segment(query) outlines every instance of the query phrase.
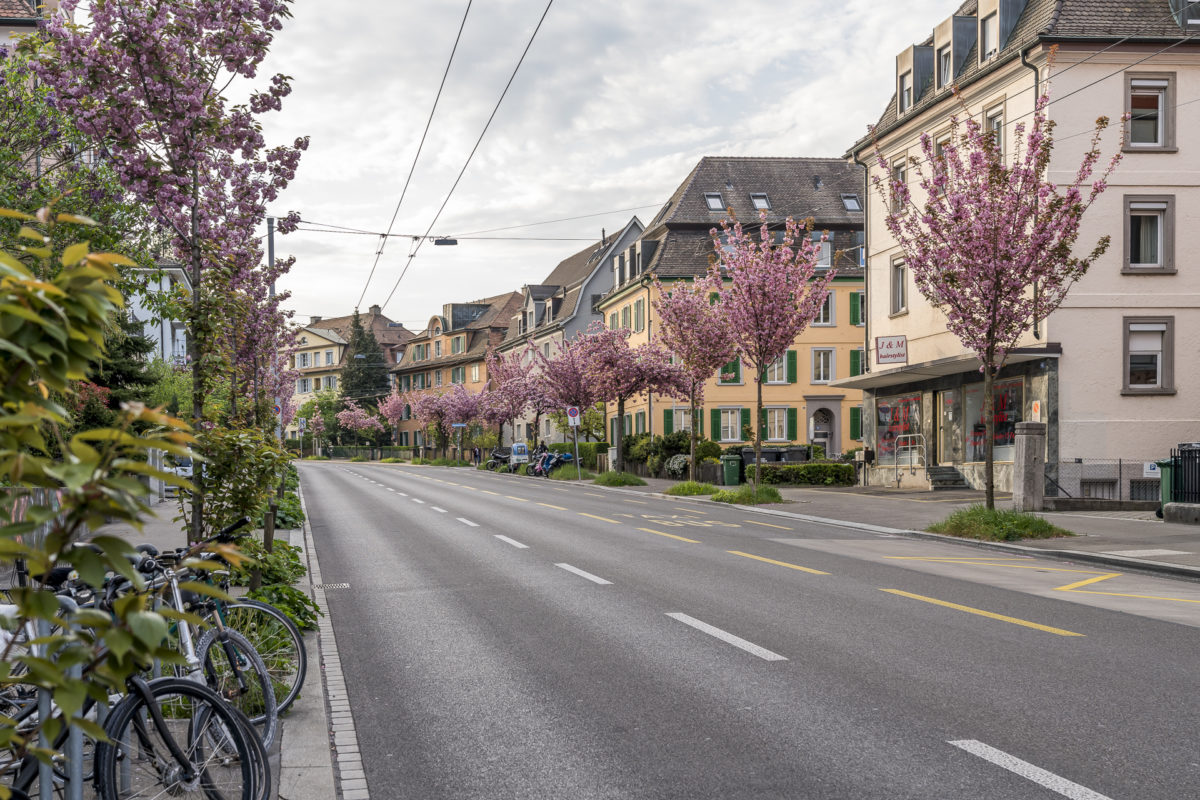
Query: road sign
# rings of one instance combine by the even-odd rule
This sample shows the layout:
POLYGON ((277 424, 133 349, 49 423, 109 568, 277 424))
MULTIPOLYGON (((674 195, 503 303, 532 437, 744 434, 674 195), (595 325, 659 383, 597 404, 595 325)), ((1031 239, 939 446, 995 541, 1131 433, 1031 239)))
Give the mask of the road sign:
POLYGON ((282 409, 280 404, 276 403, 273 407, 273 412, 276 416, 280 416, 282 413, 282 409))
POLYGON ((453 423, 452 422, 451 427, 456 428, 465 428, 467 427, 467 423, 453 423))
POLYGON ((578 427, 580 424, 580 411, 578 407, 570 406, 566 410, 566 414, 568 419, 569 427, 578 427))
POLYGON ((306 430, 308 419, 301 417, 298 421, 298 426, 301 431, 306 430))

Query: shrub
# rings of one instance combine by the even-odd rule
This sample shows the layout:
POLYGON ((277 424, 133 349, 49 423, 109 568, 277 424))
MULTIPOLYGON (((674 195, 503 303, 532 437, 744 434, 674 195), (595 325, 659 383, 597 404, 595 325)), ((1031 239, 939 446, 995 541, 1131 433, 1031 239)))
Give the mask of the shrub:
POLYGON ((657 438, 659 454, 666 460, 673 456, 681 454, 686 454, 690 452, 689 433, 686 431, 676 431, 657 438))
POLYGON ((647 485, 645 481, 639 477, 630 473, 610 471, 602 474, 595 479, 595 484, 598 485, 614 487, 625 486, 642 486, 647 485))
POLYGON ((695 453, 697 459, 700 463, 709 458, 718 459, 722 451, 720 445, 713 441, 709 440, 705 440, 697 443, 695 453))
POLYGON ((780 503, 784 501, 776 488, 772 486, 760 486, 756 495, 752 486, 744 485, 735 490, 723 490, 715 492, 712 496, 713 501, 733 504, 746 505, 780 503))
POLYGON ((252 568, 258 566, 261 573, 262 584, 293 584, 306 574, 307 570, 301 559, 301 549, 281 541, 274 541, 272 552, 267 553, 262 542, 252 538, 246 538, 239 543, 240 551, 255 562, 243 562, 231 571, 231 582, 237 586, 249 586, 252 568))
POLYGON ((664 458, 660 455, 656 454, 651 456, 647 459, 646 466, 648 471, 652 477, 657 477, 660 473, 664 464, 664 458))
POLYGON ((702 459, 700 463, 705 464, 720 464, 721 462, 718 457, 707 457, 702 459))
POLYGON ((665 465, 668 477, 678 480, 683 478, 687 471, 689 460, 689 456, 682 454, 670 456, 665 465))
POLYGON ((582 470, 581 475, 577 473, 576 465, 570 464, 561 467, 553 471, 549 476, 551 480, 566 481, 573 481, 578 479, 587 480, 592 480, 596 478, 596 474, 585 469, 582 470))
POLYGON ((303 460, 312 461, 327 461, 331 459, 327 456, 321 455, 314 455, 310 456, 306 456, 303 460))
MULTIPOLYGON (((299 498, 295 493, 287 492, 282 499, 277 501, 276 519, 275 523, 277 528, 284 529, 293 529, 302 527, 305 518, 299 498)), ((267 504, 263 504, 255 518, 259 521, 260 526, 265 526, 264 522, 267 511, 267 504)))
POLYGON ((692 481, 683 481, 666 490, 665 494, 676 496, 688 496, 711 495, 718 491, 717 487, 711 484, 692 481))
POLYGON ((392 457, 380 459, 380 463, 392 464, 397 463, 406 463, 405 459, 392 457))
POLYGON ((469 467, 474 465, 472 463, 464 460, 445 458, 435 458, 437 459, 427 460, 422 463, 424 463, 435 466, 462 467, 469 467))
MULTIPOLYGON (((609 442, 579 442, 579 457, 582 468, 595 470, 597 453, 607 453, 609 442)), ((568 442, 564 443, 549 444, 549 449, 555 452, 568 453, 574 454, 574 443, 568 442)))
POLYGON ((639 433, 624 437, 623 444, 625 459, 630 462, 646 464, 651 456, 658 454, 659 447, 649 433, 639 433))
POLYGON ((368 461, 367 457, 356 455, 349 459, 350 462, 355 462, 359 463, 364 462, 368 461))
MULTIPOLYGON (((803 462, 801 463, 767 463, 762 465, 762 483, 768 485, 854 485, 855 471, 852 464, 832 462, 803 462)), ((752 482, 758 468, 752 464, 745 467, 746 481, 752 482)))
POLYGON ((1033 514, 1004 510, 988 510, 984 505, 974 505, 952 513, 945 521, 928 526, 927 531, 968 538, 995 541, 1010 541, 1033 538, 1052 538, 1074 536, 1071 532, 1053 525, 1044 519, 1033 514))
POLYGON ((315 602, 302 591, 290 585, 270 584, 248 593, 247 598, 266 602, 286 615, 302 631, 313 630, 317 627, 318 617, 324 616, 315 602))

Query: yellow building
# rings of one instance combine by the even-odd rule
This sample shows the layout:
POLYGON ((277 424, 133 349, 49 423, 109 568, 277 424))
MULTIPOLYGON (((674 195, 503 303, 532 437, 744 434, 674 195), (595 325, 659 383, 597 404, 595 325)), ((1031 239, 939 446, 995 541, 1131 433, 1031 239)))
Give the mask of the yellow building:
MULTIPOLYGON (((812 218, 817 235, 829 233, 823 248, 823 264, 839 269, 821 315, 764 376, 762 435, 766 444, 820 444, 830 455, 861 446, 861 391, 830 388, 831 381, 860 373, 863 355, 862 302, 864 281, 859 259, 862 242, 863 173, 839 159, 787 158, 705 158, 697 165, 636 242, 612 259, 615 288, 596 305, 611 328, 628 328, 635 345, 655 338, 653 303, 657 295, 652 278, 657 275, 665 287, 674 281, 692 279, 707 272, 714 249, 710 233, 732 210, 740 220, 755 220, 765 210, 769 227, 782 229, 785 218, 812 218)), ((754 378, 735 360, 707 382, 699 425, 703 435, 725 446, 745 441, 745 431, 751 424, 757 393, 754 378)), ((609 419, 608 436, 615 437, 618 423, 628 433, 666 434, 689 427, 687 403, 654 394, 625 402, 625 420, 609 419)))

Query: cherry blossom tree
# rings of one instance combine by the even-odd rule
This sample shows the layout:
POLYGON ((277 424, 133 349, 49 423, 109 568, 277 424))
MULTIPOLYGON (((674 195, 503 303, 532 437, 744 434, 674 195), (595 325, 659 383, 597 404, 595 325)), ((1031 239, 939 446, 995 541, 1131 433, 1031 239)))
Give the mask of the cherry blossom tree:
POLYGON ((309 417, 308 428, 313 438, 314 451, 314 455, 319 454, 319 445, 325 430, 325 424, 323 416, 319 413, 315 413, 310 419, 309 417))
POLYGON ((514 350, 504 354, 490 352, 486 359, 489 382, 489 389, 486 395, 486 407, 482 415, 488 422, 499 426, 499 443, 503 444, 503 427, 505 423, 511 424, 515 443, 515 419, 523 414, 529 402, 531 390, 529 365, 525 363, 523 353, 514 350))
MULTIPOLYGON (((485 409, 485 403, 487 398, 485 393, 474 393, 470 391, 462 384, 455 384, 451 390, 443 396, 443 402, 446 407, 446 415, 452 429, 454 424, 466 426, 482 417, 485 409)), ((462 440, 460 435, 459 443, 460 459, 462 456, 462 440)))
POLYGON ((393 429, 393 438, 394 442, 399 423, 404 419, 404 410, 408 404, 405 398, 394 386, 392 392, 380 401, 378 406, 380 414, 386 419, 393 429))
POLYGON ((582 410, 591 408, 600 401, 595 385, 587 375, 586 349, 583 334, 558 345, 552 359, 537 351, 538 368, 533 375, 539 386, 539 392, 549 398, 560 408, 575 406, 582 410))
POLYGON ((366 409, 359 406, 355 400, 351 399, 346 401, 346 407, 336 415, 339 425, 345 429, 353 431, 357 437, 369 431, 384 432, 384 427, 379 418, 366 409))
MULTIPOLYGON (((737 350, 756 383, 756 410, 753 436, 756 464, 761 463, 763 409, 762 388, 767 368, 784 354, 820 311, 835 273, 835 268, 817 270, 820 248, 808 235, 810 225, 787 217, 780 242, 768 227, 765 211, 760 214, 761 226, 757 236, 747 232, 738 220, 722 222, 722 229, 710 231, 721 268, 729 280, 718 292, 718 299, 733 336, 737 350)), ((759 470, 754 470, 755 494, 761 480, 759 470)))
MULTIPOLYGON (((923 197, 918 203, 904 182, 873 175, 874 185, 893 210, 884 217, 920 293, 945 315, 947 326, 978 359, 983 377, 987 508, 994 508, 994 381, 1019 339, 1060 306, 1071 287, 1107 249, 1111 237, 1103 235, 1089 253, 1079 256, 1074 250, 1082 216, 1107 186, 1107 180, 1121 158, 1117 152, 1098 175, 1101 136, 1110 122, 1106 116, 1096 120, 1090 144, 1070 184, 1062 188, 1046 178, 1053 145, 1053 123, 1047 116, 1048 95, 1039 97, 1030 123, 1018 122, 1013 130, 1014 152, 1007 159, 993 136, 964 107, 962 117, 951 117, 951 138, 938 146, 928 134, 921 134, 922 158, 912 163, 923 197)), ((876 146, 877 164, 883 175, 892 176, 891 166, 876 146)))
MULTIPOLYGON (((656 343, 648 342, 635 347, 629 345, 630 330, 626 329, 610 329, 594 321, 580 340, 585 366, 585 377, 592 382, 600 399, 617 404, 617 420, 623 420, 625 403, 636 396, 648 393, 665 394, 683 399, 687 397, 690 382, 684 370, 670 361, 670 354, 656 343)), ((623 437, 623 425, 618 423, 615 445, 617 453, 616 468, 619 472, 624 470, 623 437)))
POLYGON ((718 267, 714 265, 704 277, 690 282, 680 281, 672 283, 669 289, 663 286, 656 275, 654 281, 659 295, 653 304, 659 319, 659 337, 665 348, 670 351, 687 376, 690 420, 690 447, 689 478, 695 479, 695 448, 698 437, 698 409, 702 403, 705 384, 722 365, 731 361, 735 354, 733 331, 720 305, 714 301, 713 294, 718 296, 723 283, 718 267))
POLYGON ((447 444, 452 431, 453 418, 452 403, 449 393, 424 391, 413 397, 410 402, 413 416, 421 424, 432 429, 437 439, 438 448, 442 451, 442 456, 446 456, 447 444))

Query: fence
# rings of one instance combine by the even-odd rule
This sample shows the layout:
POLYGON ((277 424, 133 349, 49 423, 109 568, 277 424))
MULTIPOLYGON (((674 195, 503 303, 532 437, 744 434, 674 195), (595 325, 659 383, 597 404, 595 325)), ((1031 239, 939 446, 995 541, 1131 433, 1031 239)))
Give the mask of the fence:
POLYGON ((1160 497, 1160 487, 1157 469, 1149 467, 1155 462, 1127 459, 1088 459, 1079 458, 1045 464, 1045 495, 1049 497, 1122 501, 1158 501, 1160 497))
POLYGON ((1177 450, 1172 450, 1171 457, 1173 463, 1172 478, 1172 492, 1171 497, 1175 502, 1184 503, 1200 503, 1200 447, 1195 444, 1183 445, 1177 450))

